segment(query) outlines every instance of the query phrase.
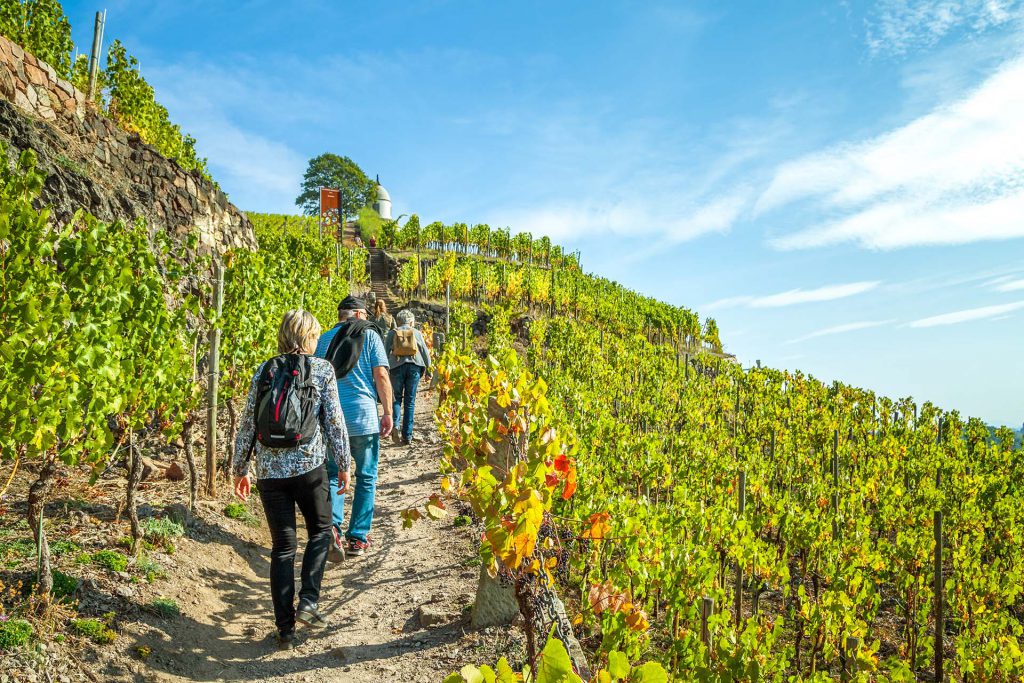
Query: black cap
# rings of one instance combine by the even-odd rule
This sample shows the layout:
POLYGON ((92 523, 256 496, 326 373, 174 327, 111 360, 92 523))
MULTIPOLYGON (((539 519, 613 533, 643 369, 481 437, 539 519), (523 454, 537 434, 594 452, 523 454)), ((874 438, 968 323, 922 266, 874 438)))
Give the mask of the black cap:
POLYGON ((339 305, 339 311, 346 310, 366 310, 366 304, 363 299, 350 295, 349 294, 339 305))

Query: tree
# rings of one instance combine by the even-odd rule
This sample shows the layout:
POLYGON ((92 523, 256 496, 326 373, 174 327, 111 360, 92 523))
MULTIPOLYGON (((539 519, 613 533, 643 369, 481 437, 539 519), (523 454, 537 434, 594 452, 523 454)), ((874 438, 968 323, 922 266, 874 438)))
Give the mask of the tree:
POLYGON ((302 207, 303 213, 314 216, 319 214, 319 192, 321 187, 337 189, 341 192, 340 203, 346 217, 361 208, 371 204, 376 197, 376 183, 366 175, 358 165, 349 158, 330 153, 325 153, 311 159, 308 164, 301 186, 302 191, 295 201, 296 205, 302 207))

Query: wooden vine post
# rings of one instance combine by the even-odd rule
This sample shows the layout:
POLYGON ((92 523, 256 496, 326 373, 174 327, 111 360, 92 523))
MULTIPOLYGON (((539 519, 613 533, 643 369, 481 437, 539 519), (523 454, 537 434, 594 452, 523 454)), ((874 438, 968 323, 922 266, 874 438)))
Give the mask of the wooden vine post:
POLYGON ((944 643, 944 587, 942 562, 943 550, 942 530, 943 526, 943 513, 937 509, 934 513, 934 538, 935 542, 934 563, 934 587, 935 635, 934 650, 935 680, 940 683, 944 680, 944 655, 943 651, 944 643))
POLYGON ((714 613, 714 599, 710 597, 703 597, 701 603, 701 640, 707 649, 708 658, 709 664, 711 659, 711 639, 709 625, 709 619, 714 613))
POLYGON ((832 464, 832 473, 833 492, 832 497, 833 519, 833 538, 838 540, 839 534, 839 461, 838 454, 839 432, 837 428, 834 433, 833 443, 832 464))
MULTIPOLYGON (((742 621, 743 587, 743 570, 742 566, 738 561, 737 565, 735 583, 735 621, 738 626, 742 621)), ((740 520, 744 517, 746 501, 746 471, 741 470, 739 473, 738 496, 738 512, 740 520)))
POLYGON ((223 263, 216 257, 213 264, 213 312, 216 319, 209 332, 209 342, 210 348, 207 405, 206 495, 211 498, 216 496, 217 417, 219 370, 220 318, 223 306, 223 263))
POLYGON ((840 652, 841 676, 841 681, 845 683, 854 679, 857 673, 857 655, 860 645, 860 639, 850 636, 846 638, 845 643, 840 652))
POLYGON ((87 100, 93 102, 96 95, 96 89, 103 38, 106 16, 106 10, 102 12, 96 11, 93 41, 90 55, 88 84, 87 87, 87 100))

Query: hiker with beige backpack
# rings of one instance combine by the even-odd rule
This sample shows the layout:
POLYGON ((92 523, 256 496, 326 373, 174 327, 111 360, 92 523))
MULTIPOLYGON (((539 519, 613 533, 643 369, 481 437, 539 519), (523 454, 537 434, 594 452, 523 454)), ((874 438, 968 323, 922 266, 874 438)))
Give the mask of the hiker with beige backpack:
POLYGON ((429 373, 431 358, 427 345, 421 332, 413 327, 415 320, 413 313, 408 310, 402 310, 396 315, 398 327, 388 333, 385 342, 385 349, 388 355, 391 383, 394 390, 394 401, 393 412, 396 428, 394 435, 395 442, 408 446, 412 440, 416 395, 420 379, 425 374, 429 373), (397 428, 401 423, 401 430, 397 428))

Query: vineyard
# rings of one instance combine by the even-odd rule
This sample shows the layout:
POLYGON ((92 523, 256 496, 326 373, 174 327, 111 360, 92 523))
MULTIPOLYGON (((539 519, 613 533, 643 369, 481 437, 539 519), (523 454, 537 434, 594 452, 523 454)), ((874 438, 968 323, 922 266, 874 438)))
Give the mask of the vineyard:
MULTIPOLYGON (((960 681, 999 683, 1024 680, 1024 451, 1011 432, 913 398, 891 399, 859 388, 765 367, 744 368, 725 352, 716 322, 582 270, 580 257, 542 236, 479 224, 381 220, 366 206, 361 212, 398 268, 387 284, 408 300, 444 301, 450 331, 437 365, 435 428, 443 441, 437 490, 419 500, 403 498, 395 528, 437 521, 456 508, 478 555, 437 571, 479 566, 479 582, 512 603, 525 643, 496 662, 481 662, 466 648, 446 683, 632 682, 960 681)), ((145 454, 162 449, 181 451, 187 466, 187 509, 194 514, 201 498, 217 503, 253 370, 276 350, 276 327, 285 311, 303 307, 329 328, 343 296, 370 289, 370 252, 320 235, 317 218, 249 213, 259 249, 211 253, 145 223, 106 223, 82 212, 60 225, 39 202, 46 180, 31 149, 13 159, 0 141, 0 460, 0 517, 24 519, 1 530, 0 651, 76 638, 110 646, 116 619, 70 618, 66 600, 82 585, 73 575, 85 564, 132 583, 162 575, 151 555, 186 530, 139 512, 145 454), (91 554, 61 534, 55 497, 73 480, 87 490, 116 470, 118 502, 112 528, 125 516, 131 534, 91 554)), ((112 42, 91 105, 187 170, 209 177, 194 140, 173 123, 123 44, 112 42)), ((28 0, 3 4, 0 29, 80 88, 87 87, 88 58, 72 56, 71 28, 57 1, 28 0)), ((236 518, 255 521, 243 505, 236 518)))
MULTIPOLYGON (((459 298, 489 303, 488 361, 476 357, 472 339, 454 337, 441 366, 443 402, 437 414, 446 445, 444 493, 468 501, 484 529, 481 555, 488 570, 531 591, 554 584, 566 598, 582 641, 600 666, 599 679, 660 680, 662 667, 677 680, 915 680, 930 677, 938 664, 955 680, 1010 681, 1024 673, 1022 650, 1021 459, 1008 429, 991 440, 986 425, 937 408, 765 368, 748 370, 701 352, 714 345, 691 312, 659 304, 569 265, 548 269, 446 252, 428 269, 427 291, 436 295, 469 274, 459 298), (528 339, 516 340, 509 326, 516 309, 534 311, 528 339), (542 273, 548 288, 517 287, 508 273, 542 273)), ((42 464, 32 492, 28 520, 43 549, 40 588, 47 591, 49 566, 43 507, 56 461, 101 469, 123 449, 133 470, 143 443, 182 436, 190 443, 206 389, 202 365, 208 327, 222 330, 221 401, 235 430, 234 408, 249 369, 272 351, 274 322, 286 308, 303 304, 329 325, 337 300, 348 292, 348 267, 365 284, 365 251, 336 251, 333 242, 317 240, 313 219, 251 214, 261 249, 224 255, 224 314, 213 315, 209 261, 177 259, 168 242, 143 226, 105 225, 84 215, 56 230, 32 204, 43 180, 29 152, 3 177, 4 253, 4 455, 9 462, 42 464), (281 263, 280 252, 298 255, 294 262, 281 263)), ((537 661, 562 662, 557 640, 545 644, 537 633, 537 661)), ((453 322, 469 325, 467 304, 452 307, 453 322)), ((130 515, 135 497, 131 476, 124 496, 130 515)), ((193 460, 193 505, 200 478, 193 460)), ((144 535, 135 521, 134 543, 144 535)))
MULTIPOLYGON (((183 256, 161 231, 149 231, 144 224, 106 224, 80 212, 68 225, 51 226, 47 210, 33 207, 44 181, 31 151, 22 154, 13 172, 5 162, 0 177, 0 314, 4 335, 0 349, 0 451, 4 463, 16 467, 38 463, 40 473, 29 494, 28 521, 40 549, 39 586, 44 597, 53 587, 43 510, 59 463, 91 467, 94 480, 121 451, 128 455, 130 474, 124 502, 132 523, 134 551, 144 535, 134 514, 142 444, 182 438, 189 465, 193 507, 200 482, 192 452, 193 427, 203 419, 200 401, 208 389, 208 377, 200 368, 209 361, 209 329, 222 333, 220 399, 231 417, 229 436, 234 436, 234 401, 252 368, 276 348, 275 326, 284 311, 301 304, 326 324, 334 320, 337 301, 349 292, 349 281, 340 274, 333 241, 319 239, 310 219, 253 214, 251 218, 262 250, 225 254, 223 271, 223 313, 218 316, 211 302, 214 285, 210 259, 183 256), (295 254, 295 260, 280 260, 279 253, 295 254)), ((214 489, 214 472, 208 477, 207 491, 214 489)))
POLYGON ((678 680, 725 681, 790 680, 932 681, 937 666, 949 680, 1013 681, 1023 676, 1024 558, 1021 554, 1023 460, 1007 428, 992 442, 985 424, 908 399, 895 401, 840 384, 828 386, 804 375, 761 368, 746 370, 705 357, 685 363, 671 346, 650 344, 643 335, 606 333, 598 323, 561 319, 534 323, 525 360, 507 350, 508 337, 493 333, 489 362, 451 351, 442 362, 446 399, 437 413, 448 442, 445 461, 450 472, 442 487, 472 502, 486 529, 481 551, 491 573, 532 590, 554 579, 575 601, 578 628, 599 654, 658 660, 678 680), (512 457, 494 461, 495 441, 517 444, 512 457))

